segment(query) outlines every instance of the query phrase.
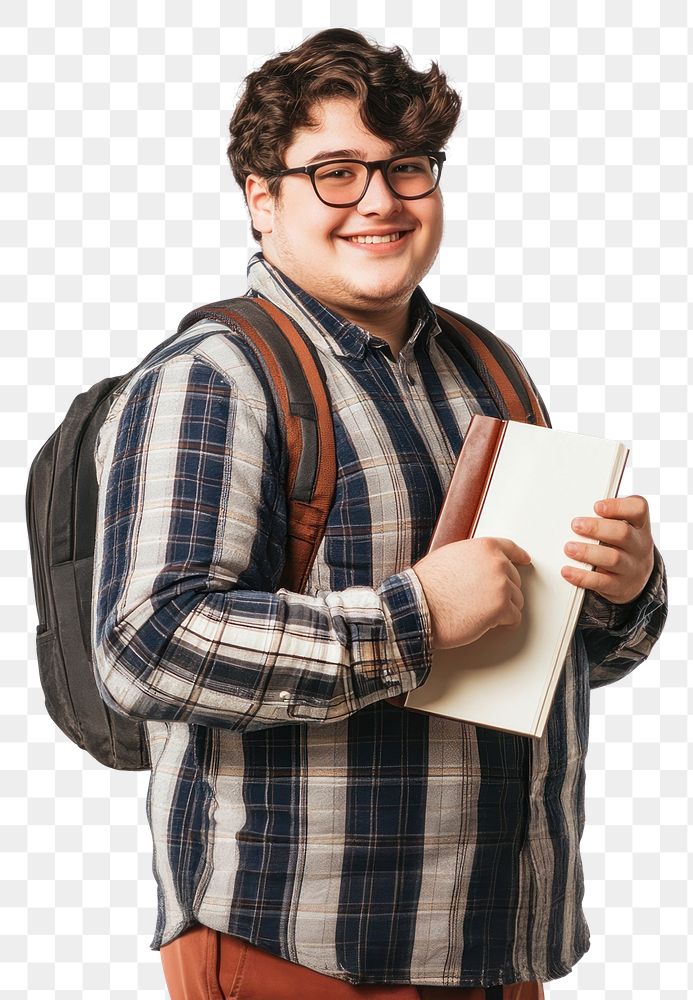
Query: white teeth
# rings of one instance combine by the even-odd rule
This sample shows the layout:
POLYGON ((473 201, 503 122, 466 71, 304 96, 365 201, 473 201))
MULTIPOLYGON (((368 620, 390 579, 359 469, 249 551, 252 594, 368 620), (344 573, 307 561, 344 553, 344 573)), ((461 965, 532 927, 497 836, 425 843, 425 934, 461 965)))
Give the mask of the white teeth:
POLYGON ((376 235, 372 236, 358 236, 350 237, 350 242, 365 243, 386 243, 396 241, 402 234, 400 232, 379 236, 376 235))

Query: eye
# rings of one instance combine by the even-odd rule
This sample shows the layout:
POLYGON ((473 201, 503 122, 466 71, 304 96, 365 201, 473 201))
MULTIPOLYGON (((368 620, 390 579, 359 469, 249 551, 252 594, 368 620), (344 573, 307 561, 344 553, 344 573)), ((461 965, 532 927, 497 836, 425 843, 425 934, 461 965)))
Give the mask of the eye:
POLYGON ((347 165, 335 165, 322 168, 316 172, 316 179, 319 181, 330 181, 349 180, 353 178, 354 174, 353 168, 347 165))
POLYGON ((427 166, 418 162, 410 161, 403 163, 396 163, 394 166, 394 172, 401 174, 415 174, 427 172, 427 166))

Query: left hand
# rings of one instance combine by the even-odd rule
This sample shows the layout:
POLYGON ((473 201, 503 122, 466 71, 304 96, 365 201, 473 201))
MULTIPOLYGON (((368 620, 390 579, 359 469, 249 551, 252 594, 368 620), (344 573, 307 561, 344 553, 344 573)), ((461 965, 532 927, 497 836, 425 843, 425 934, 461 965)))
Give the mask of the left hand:
POLYGON ((595 503, 594 508, 599 517, 576 518, 570 525, 575 533, 599 541, 600 545, 575 542, 566 543, 563 550, 572 558, 595 567, 593 571, 571 566, 562 566, 561 575, 571 583, 594 591, 614 604, 626 604, 638 597, 643 590, 654 566, 654 544, 651 532, 648 502, 643 496, 636 495, 627 497, 606 499, 595 503))

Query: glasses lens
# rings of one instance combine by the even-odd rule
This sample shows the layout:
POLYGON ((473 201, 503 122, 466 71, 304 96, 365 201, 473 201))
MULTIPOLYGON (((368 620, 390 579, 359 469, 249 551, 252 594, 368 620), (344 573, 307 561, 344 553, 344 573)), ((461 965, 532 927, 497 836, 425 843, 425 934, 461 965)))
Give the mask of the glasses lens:
POLYGON ((413 198, 425 196, 434 190, 436 186, 440 170, 438 162, 434 159, 426 155, 418 156, 404 156, 392 162, 388 170, 388 180, 395 191, 405 197, 413 198))
MULTIPOLYGON (((317 169, 314 176, 315 184, 320 197, 326 202, 335 205, 348 204, 357 201, 364 191, 368 175, 367 168, 357 162, 346 160, 328 164, 317 169)), ((437 185, 440 169, 438 162, 430 156, 424 155, 399 157, 391 163, 387 171, 388 180, 394 191, 406 198, 415 198, 422 197, 432 192, 437 185)))
POLYGON ((317 169, 314 176, 315 183, 320 196, 324 200, 333 204, 346 204, 354 201, 359 198, 366 184, 367 174, 367 168, 361 164, 351 161, 333 162, 317 169))

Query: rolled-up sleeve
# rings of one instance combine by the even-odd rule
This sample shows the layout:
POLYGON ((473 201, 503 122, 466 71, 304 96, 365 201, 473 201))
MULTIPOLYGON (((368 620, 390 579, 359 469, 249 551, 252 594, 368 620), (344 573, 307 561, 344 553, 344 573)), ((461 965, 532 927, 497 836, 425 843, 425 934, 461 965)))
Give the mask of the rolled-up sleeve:
POLYGON ((99 492, 92 611, 92 635, 95 674, 102 699, 116 711, 135 718, 180 721, 241 731, 298 722, 334 722, 377 700, 404 692, 423 682, 430 668, 430 621, 423 591, 410 568, 383 581, 377 588, 360 586, 309 596, 276 587, 283 571, 287 526, 280 433, 271 412, 257 400, 245 399, 232 379, 205 358, 180 354, 142 373, 129 385, 116 417, 104 426, 99 442, 99 492))

